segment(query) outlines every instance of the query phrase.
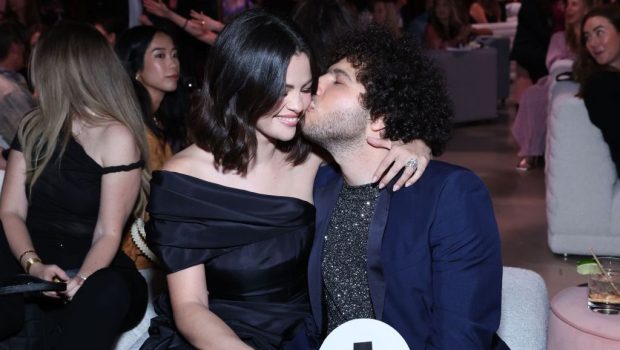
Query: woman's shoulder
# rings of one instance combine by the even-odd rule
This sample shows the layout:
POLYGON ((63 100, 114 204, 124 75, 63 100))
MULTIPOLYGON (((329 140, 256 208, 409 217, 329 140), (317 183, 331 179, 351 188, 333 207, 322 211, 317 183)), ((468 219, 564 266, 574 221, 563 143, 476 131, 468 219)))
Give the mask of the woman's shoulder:
POLYGON ((184 174, 199 178, 203 178, 204 176, 216 171, 215 167, 213 165, 214 159, 212 154, 202 149, 193 143, 192 145, 177 153, 170 159, 164 163, 162 170, 169 172, 184 174))
POLYGON ((589 86, 593 88, 618 88, 618 82, 620 82, 620 72, 616 71, 605 70, 601 70, 593 73, 586 79, 586 86, 589 86))
POLYGON ((98 136, 100 143, 104 143, 110 147, 115 147, 116 144, 119 147, 125 147, 129 145, 136 146, 137 142, 135 137, 131 130, 126 126, 119 122, 115 121, 111 121, 96 125, 96 128, 99 129, 94 136, 98 136))
POLYGON ((113 166, 121 164, 129 164, 140 160, 140 153, 136 138, 129 128, 118 122, 115 121, 96 126, 100 130, 93 135, 98 138, 97 145, 102 151, 102 167, 113 166))
POLYGON ((598 100, 604 96, 617 96, 620 92, 620 72, 617 72, 604 70, 602 71, 598 71, 591 74, 585 80, 583 88, 583 96, 586 101, 586 106, 590 100, 598 100))

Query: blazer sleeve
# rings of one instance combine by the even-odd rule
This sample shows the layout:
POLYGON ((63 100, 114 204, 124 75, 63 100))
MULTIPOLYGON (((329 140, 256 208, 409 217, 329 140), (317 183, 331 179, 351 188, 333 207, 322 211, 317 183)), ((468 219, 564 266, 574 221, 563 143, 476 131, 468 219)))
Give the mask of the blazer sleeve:
POLYGON ((481 180, 470 171, 459 171, 447 177, 439 196, 430 235, 432 266, 433 305, 432 310, 432 328, 427 349, 490 349, 493 337, 499 326, 501 305, 502 266, 499 235, 489 194, 481 180))

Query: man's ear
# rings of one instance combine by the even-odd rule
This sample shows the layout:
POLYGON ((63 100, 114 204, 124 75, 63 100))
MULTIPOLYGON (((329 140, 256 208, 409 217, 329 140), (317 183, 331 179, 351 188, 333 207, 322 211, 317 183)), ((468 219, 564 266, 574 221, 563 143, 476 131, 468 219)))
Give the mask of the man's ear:
POLYGON ((370 129, 374 132, 381 132, 385 129, 385 125, 383 119, 385 119, 381 116, 379 117, 378 117, 370 123, 370 129))

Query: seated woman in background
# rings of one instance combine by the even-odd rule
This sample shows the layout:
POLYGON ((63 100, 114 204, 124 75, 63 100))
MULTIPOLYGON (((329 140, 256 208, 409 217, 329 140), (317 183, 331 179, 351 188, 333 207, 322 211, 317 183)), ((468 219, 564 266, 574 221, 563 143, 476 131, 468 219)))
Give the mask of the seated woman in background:
MULTIPOLYGON (((517 170, 527 171, 537 166, 545 151, 548 108, 548 94, 551 81, 548 76, 543 76, 533 85, 525 89, 519 100, 519 107, 512 128, 512 134, 519 146, 517 170)), ((579 50, 579 36, 581 21, 586 12, 595 5, 595 0, 567 0, 564 14, 566 30, 557 32, 552 35, 546 55, 546 66, 549 70, 553 63, 562 59, 569 59, 574 60, 579 50)))
POLYGON ((424 47, 431 49, 444 49, 448 47, 457 47, 465 45, 471 41, 478 35, 483 35, 492 34, 492 32, 486 29, 478 30, 473 29, 467 22, 459 4, 454 0, 434 0, 430 9, 429 21, 424 34, 424 47))
POLYGON ((65 292, 48 292, 44 295, 26 299, 21 294, 5 297, 12 300, 11 308, 24 310, 26 302, 37 309, 42 319, 37 321, 37 334, 42 336, 33 349, 110 349, 120 333, 136 324, 142 318, 147 302, 146 284, 132 262, 119 248, 124 228, 133 213, 141 213, 146 201, 148 174, 143 167, 148 155, 140 111, 130 81, 113 51, 101 34, 91 26, 66 22, 53 28, 37 43, 31 58, 30 75, 41 105, 25 116, 11 149, 0 202, 0 217, 3 231, 0 235, 0 254, 14 256, 12 263, 0 266, 0 277, 24 272, 47 281, 62 280, 68 285, 65 292))
MULTIPOLYGON (((155 250, 169 273, 167 277, 169 293, 156 300, 158 316, 152 320, 149 337, 142 349, 178 348, 239 349, 305 349, 309 340, 304 329, 311 324, 307 287, 307 264, 314 231, 315 211, 312 194, 313 183, 321 161, 301 135, 300 124, 317 82, 317 73, 310 48, 292 23, 264 11, 252 10, 243 13, 225 27, 210 54, 199 105, 192 117, 190 131, 194 144, 174 156, 161 171, 154 172, 149 207, 150 220, 147 225, 149 246, 155 250)), ((385 163, 400 171, 411 155, 398 159, 390 152, 385 163)), ((408 179, 415 171, 407 165, 404 175, 408 179)))
POLYGON ((399 18, 394 1, 390 0, 376 0, 372 2, 372 19, 373 23, 386 27, 394 37, 401 37, 401 31, 399 27, 399 18))
POLYGON ((620 120, 617 115, 620 108, 620 6, 613 4, 595 8, 585 16, 581 26, 582 43, 579 58, 574 67, 575 77, 581 85, 579 94, 583 97, 591 122, 601 130, 604 139, 609 147, 610 153, 618 174, 620 175, 620 120))
MULTIPOLYGON (((151 26, 137 26, 126 31, 118 40, 115 50, 132 82, 141 108, 143 121, 146 127, 146 136, 149 153, 149 171, 160 170, 164 164, 176 152, 187 146, 186 124, 185 120, 188 114, 189 98, 183 85, 178 83, 181 78, 180 63, 177 54, 177 48, 171 36, 166 32, 151 26)), ((123 250, 135 261, 138 268, 145 268, 150 266, 154 257, 144 242, 143 222, 138 221, 132 226, 131 235, 127 235, 123 241, 123 250)), ((144 214, 137 220, 145 220, 144 214)))
POLYGON ((467 7, 471 23, 490 23, 499 22, 501 19, 501 12, 500 7, 497 0, 469 0, 465 1, 466 7, 467 7))

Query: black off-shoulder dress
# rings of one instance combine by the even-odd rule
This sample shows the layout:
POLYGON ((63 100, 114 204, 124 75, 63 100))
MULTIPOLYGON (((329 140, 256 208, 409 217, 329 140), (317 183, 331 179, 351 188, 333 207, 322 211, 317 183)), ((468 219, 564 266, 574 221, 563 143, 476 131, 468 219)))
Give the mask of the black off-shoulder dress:
MULTIPOLYGON (((265 195, 223 186, 178 173, 160 171, 153 174, 149 207, 150 220, 146 227, 149 246, 157 253, 167 270, 172 273, 199 264, 204 264, 209 294, 209 309, 221 318, 246 343, 256 349, 284 349, 311 318, 307 292, 307 262, 314 233, 315 207, 309 203, 296 198, 265 195)), ((152 320, 149 338, 141 349, 179 349, 192 348, 174 327, 169 297, 163 294, 154 304, 159 316, 152 320)))

